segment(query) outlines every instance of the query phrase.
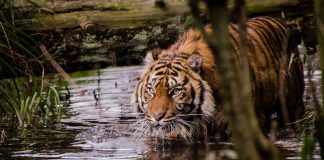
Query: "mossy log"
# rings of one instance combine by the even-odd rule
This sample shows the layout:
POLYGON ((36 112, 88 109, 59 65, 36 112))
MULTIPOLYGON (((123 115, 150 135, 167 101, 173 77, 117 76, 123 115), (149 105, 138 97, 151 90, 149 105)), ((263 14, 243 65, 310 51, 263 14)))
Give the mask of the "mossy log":
MULTIPOLYGON (((17 26, 27 30, 48 30, 69 28, 84 27, 90 24, 94 24, 102 26, 106 28, 131 28, 159 22, 165 22, 169 20, 169 17, 173 17, 180 14, 185 14, 189 12, 189 8, 186 0, 165 0, 163 1, 166 5, 165 9, 161 9, 157 3, 162 1, 150 0, 15 0, 14 8, 25 14, 24 19, 16 19, 17 26), (25 18, 26 14, 30 18, 25 18)), ((306 10, 299 7, 305 7, 304 4, 309 4, 312 0, 247 0, 247 6, 249 14, 253 14, 275 12, 287 11, 292 15, 301 14, 301 12, 306 10), (292 7, 295 12, 290 12, 292 7)))

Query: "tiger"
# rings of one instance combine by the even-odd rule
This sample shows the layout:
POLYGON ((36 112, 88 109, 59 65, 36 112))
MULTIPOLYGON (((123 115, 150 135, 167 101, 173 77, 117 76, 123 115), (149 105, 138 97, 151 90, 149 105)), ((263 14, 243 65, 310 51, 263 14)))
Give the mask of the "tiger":
MULTIPOLYGON (((224 108, 221 107, 221 97, 218 93, 222 86, 214 55, 207 43, 199 29, 193 27, 179 37, 178 40, 167 49, 155 49, 146 53, 144 69, 139 76, 139 80, 132 95, 131 102, 139 114, 137 121, 134 124, 137 134, 160 137, 181 138, 191 142, 194 137, 198 137, 204 135, 213 135, 214 129, 223 132, 227 127, 227 114, 224 108)), ((246 23, 247 48, 248 52, 247 56, 250 72, 252 92, 256 115, 258 119, 260 127, 264 128, 269 124, 270 116, 276 115, 282 118, 279 100, 279 74, 284 75, 285 81, 285 93, 286 107, 289 113, 290 122, 294 121, 302 115, 304 111, 304 107, 302 99, 304 88, 303 65, 296 48, 300 41, 292 36, 292 29, 287 25, 283 19, 270 17, 257 17, 249 19, 246 23), (283 64, 285 67, 278 67, 283 64)), ((237 24, 229 23, 228 30, 230 39, 231 51, 233 53, 232 62, 236 64, 240 62, 239 28, 237 24)), ((204 30, 210 35, 212 32, 211 26, 207 25, 204 30)))

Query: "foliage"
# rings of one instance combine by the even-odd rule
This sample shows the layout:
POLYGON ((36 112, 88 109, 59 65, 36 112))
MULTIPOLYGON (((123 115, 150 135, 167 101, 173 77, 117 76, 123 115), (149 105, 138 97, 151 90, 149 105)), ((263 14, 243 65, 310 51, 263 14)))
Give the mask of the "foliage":
POLYGON ((11 2, 11 0, 0 0, 0 8, 8 9, 12 7, 11 2))
POLYGON ((313 159, 313 156, 315 148, 315 144, 316 142, 313 136, 308 134, 305 134, 304 139, 303 145, 300 155, 303 160, 313 159))
POLYGON ((301 119, 298 123, 302 125, 299 127, 303 130, 300 131, 302 132, 303 144, 301 150, 300 155, 303 160, 306 160, 313 159, 316 149, 316 143, 318 143, 318 140, 316 136, 315 135, 317 130, 315 125, 317 120, 318 120, 318 115, 323 114, 324 114, 324 107, 323 105, 318 108, 316 108, 311 111, 309 111, 305 117, 306 118, 301 119))
POLYGON ((12 1, 0 1, 0 80, 0 106, 0 122, 5 122, 10 121, 25 127, 38 124, 52 120, 56 121, 59 120, 62 113, 61 107, 62 107, 59 97, 59 92, 56 87, 46 83, 44 79, 45 71, 43 64, 44 62, 42 54, 39 49, 40 38, 38 34, 34 35, 23 31, 15 27, 14 21, 15 13, 12 6, 12 1), (41 77, 37 79, 35 75, 41 75, 41 77))
MULTIPOLYGON (((19 126, 24 126, 24 127, 36 125, 42 122, 54 122, 60 119, 62 112, 62 104, 60 101, 59 93, 57 89, 52 86, 48 86, 45 92, 40 93, 32 89, 32 92, 27 92, 32 88, 30 87, 31 83, 27 81, 26 82, 26 78, 21 79, 15 78, 17 79, 8 79, 0 81, 0 94, 3 95, 0 99, 0 110, 3 114, 0 116, 3 121, 9 120, 18 122, 19 126)), ((40 83, 39 81, 36 83, 40 83)))

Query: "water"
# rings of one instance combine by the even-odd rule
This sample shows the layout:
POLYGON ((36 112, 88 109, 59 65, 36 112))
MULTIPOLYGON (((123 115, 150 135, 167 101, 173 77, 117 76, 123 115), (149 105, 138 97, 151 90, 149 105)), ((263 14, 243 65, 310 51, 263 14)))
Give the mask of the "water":
MULTIPOLYGON (((168 140, 140 138, 133 137, 129 130, 130 124, 136 121, 136 114, 130 104, 130 98, 136 84, 136 78, 141 70, 142 66, 133 66, 131 67, 123 67, 102 69, 99 74, 97 71, 91 71, 84 75, 76 74, 73 78, 78 85, 69 88, 71 95, 71 102, 67 114, 63 116, 61 123, 52 128, 40 128, 32 130, 16 129, 10 128, 10 125, 4 127, 6 135, 5 141, 0 144, 0 155, 1 159, 106 159, 197 159, 231 158, 235 158, 236 154, 232 149, 232 143, 218 142, 207 143, 203 142, 199 142, 192 144, 187 144, 178 140, 168 140)), ((299 139, 291 139, 278 141, 276 145, 280 146, 284 156, 288 159, 295 159, 300 148, 301 144, 299 139)))

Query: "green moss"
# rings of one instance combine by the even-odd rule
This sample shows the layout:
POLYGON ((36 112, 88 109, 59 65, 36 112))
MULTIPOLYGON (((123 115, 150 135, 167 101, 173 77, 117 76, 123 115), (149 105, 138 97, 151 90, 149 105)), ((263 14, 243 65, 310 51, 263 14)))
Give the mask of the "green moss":
POLYGON ((86 77, 93 76, 97 74, 97 71, 95 70, 91 70, 87 71, 83 71, 75 72, 68 74, 71 75, 69 76, 73 78, 86 77))
POLYGON ((84 55, 80 57, 77 61, 82 63, 91 62, 93 63, 98 62, 108 62, 108 59, 106 55, 103 55, 96 54, 92 55, 84 55))
POLYGON ((143 31, 140 32, 133 37, 133 39, 143 43, 144 42, 146 42, 150 34, 148 31, 143 30, 143 31))
POLYGON ((24 0, 15 0, 14 2, 16 7, 20 6, 33 5, 39 5, 36 7, 40 6, 39 7, 45 6, 48 1, 49 0, 28 0, 30 1, 24 0))
POLYGON ((161 34, 162 34, 163 28, 159 26, 157 26, 153 28, 152 33, 153 36, 157 36, 161 34))
POLYGON ((116 3, 106 3, 100 4, 97 6, 96 7, 97 9, 106 10, 104 9, 111 10, 115 10, 113 11, 120 10, 128 10, 127 6, 129 6, 124 2, 120 2, 116 3))

